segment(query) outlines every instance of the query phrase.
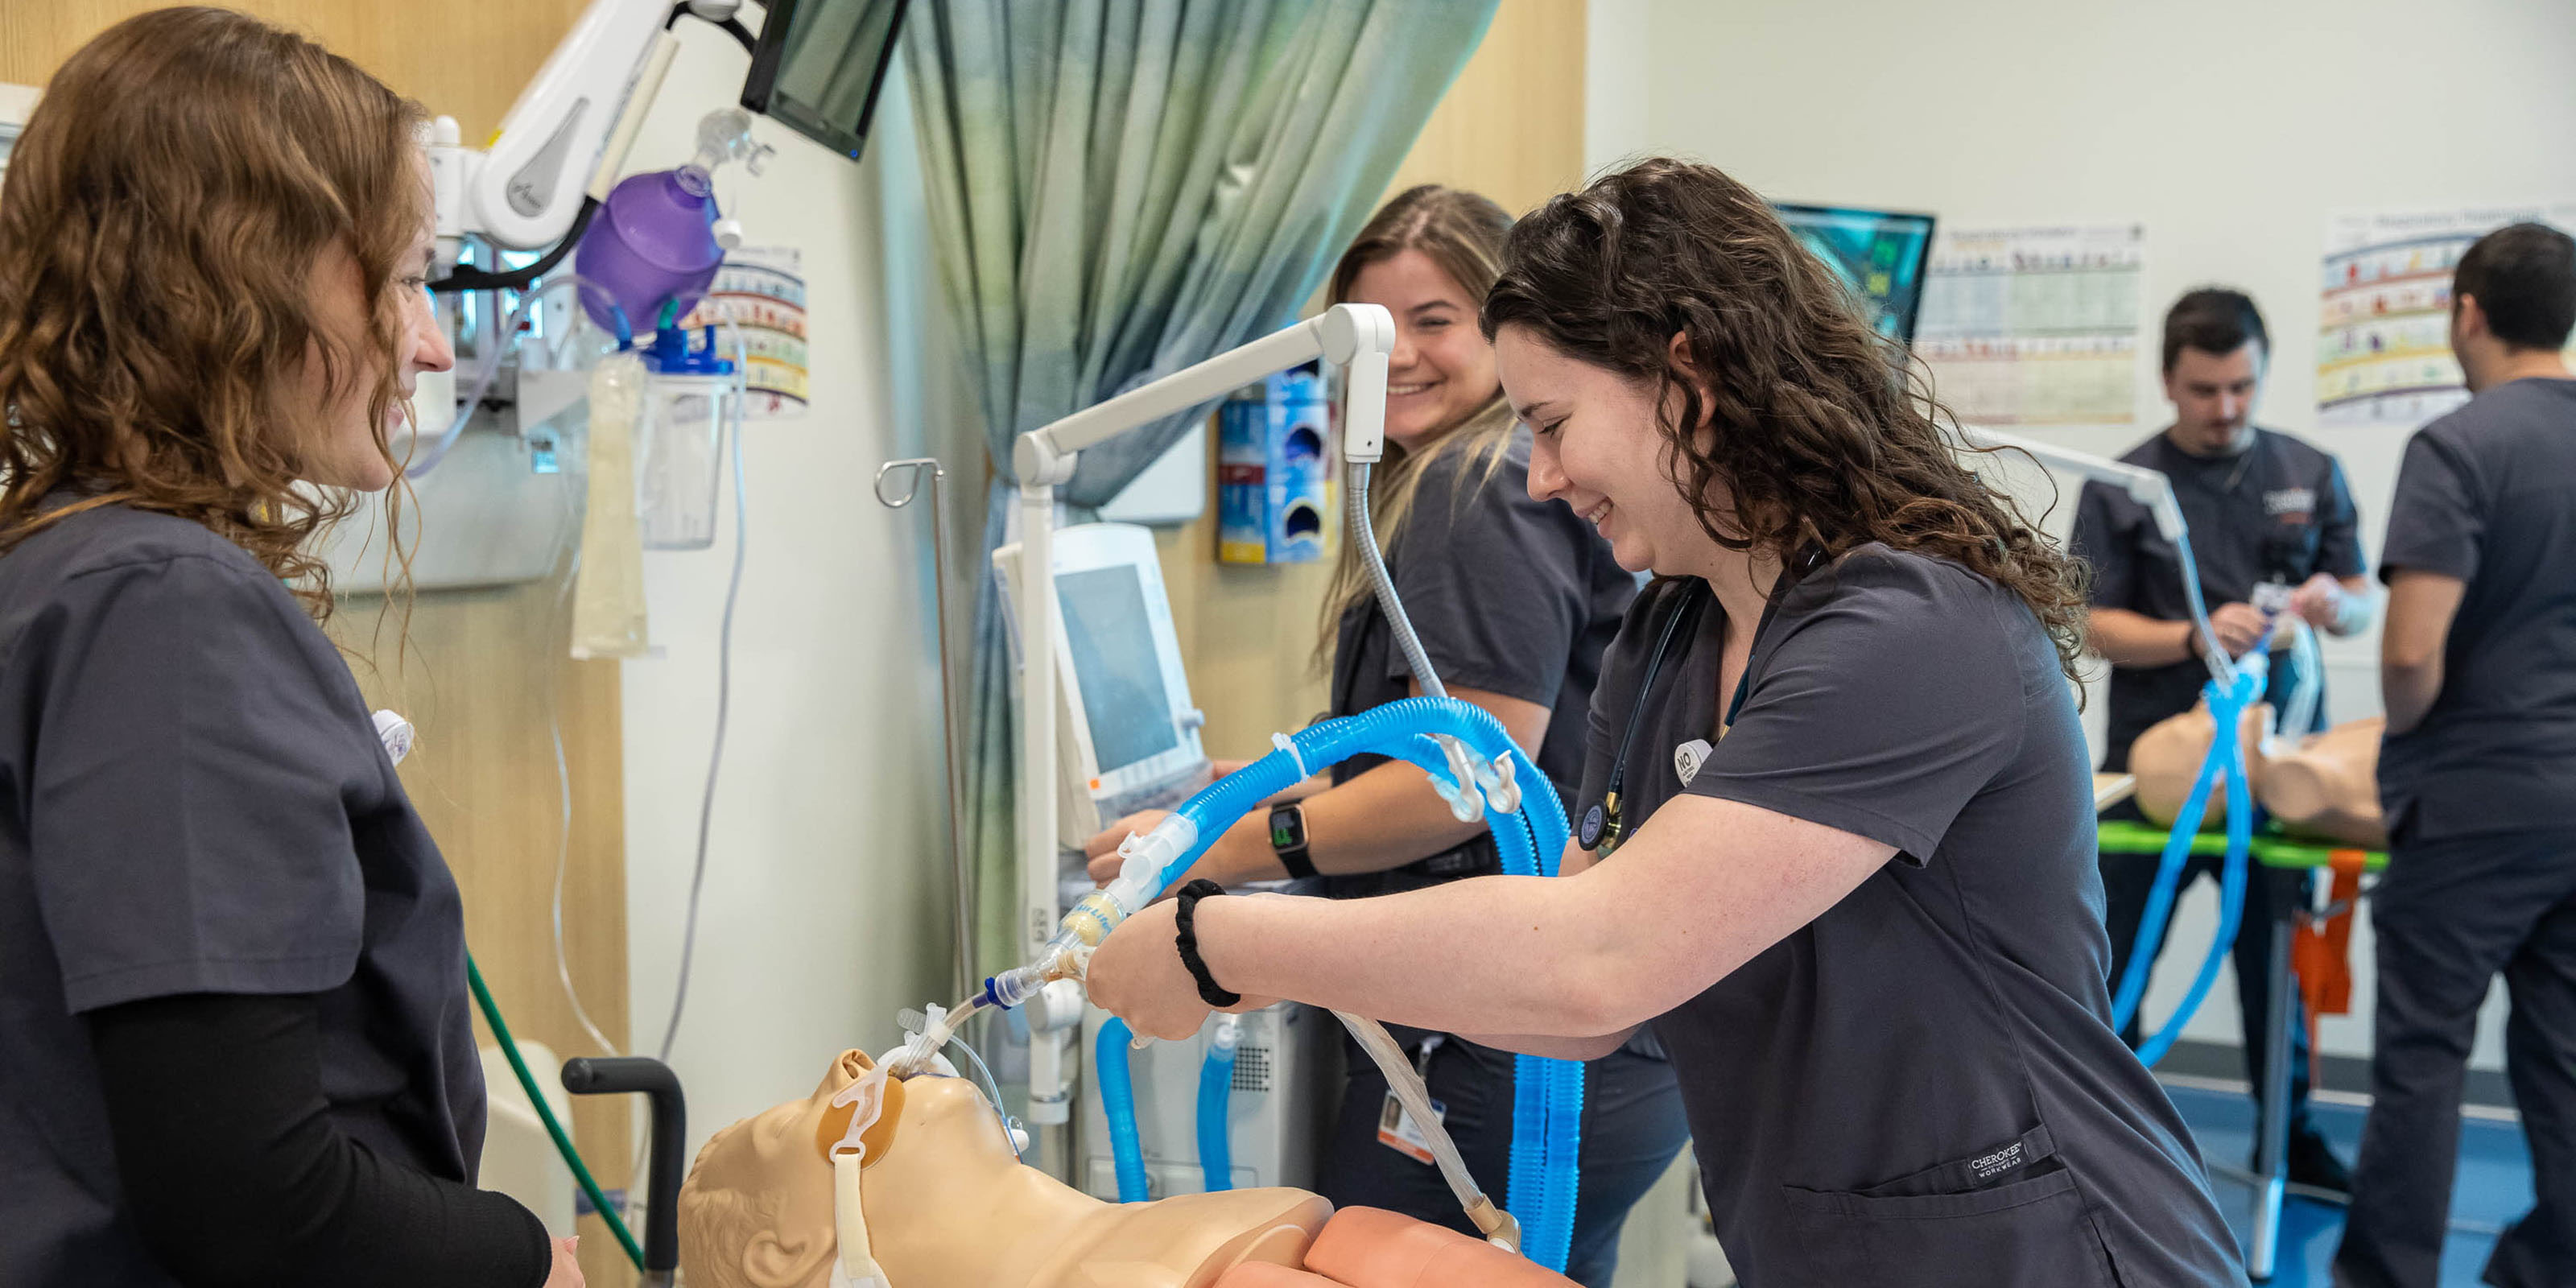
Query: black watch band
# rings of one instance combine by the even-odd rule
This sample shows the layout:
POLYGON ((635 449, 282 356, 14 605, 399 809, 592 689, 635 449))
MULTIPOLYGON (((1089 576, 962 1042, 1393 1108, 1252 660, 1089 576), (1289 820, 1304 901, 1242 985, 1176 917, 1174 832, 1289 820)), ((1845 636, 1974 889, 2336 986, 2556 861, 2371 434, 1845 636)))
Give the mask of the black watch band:
POLYGON ((1239 994, 1227 991, 1217 984, 1199 951, 1194 924, 1195 909, 1200 899, 1225 894, 1224 888, 1213 881, 1202 878, 1187 882, 1176 894, 1176 943, 1179 957, 1194 979, 1200 996, 1210 1007, 1220 1009, 1233 1006, 1243 1001, 1239 994))
POLYGON ((1274 854, 1291 879, 1311 879, 1319 875, 1311 860, 1301 803, 1285 802, 1272 806, 1269 815, 1269 835, 1274 854))

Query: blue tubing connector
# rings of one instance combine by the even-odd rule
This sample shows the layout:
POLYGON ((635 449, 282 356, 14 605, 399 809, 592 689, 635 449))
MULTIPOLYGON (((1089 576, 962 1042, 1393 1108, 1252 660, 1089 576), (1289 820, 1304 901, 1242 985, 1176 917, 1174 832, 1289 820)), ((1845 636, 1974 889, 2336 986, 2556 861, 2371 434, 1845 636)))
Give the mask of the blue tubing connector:
POLYGON ((1201 1067, 1196 1124, 1197 1143, 1205 1190, 1212 1192, 1229 1190, 1232 1183, 1228 1110, 1236 1059, 1234 1047, 1212 1045, 1201 1067))
POLYGON ((2112 1028, 2124 1029, 2137 1014, 2152 969, 2151 948, 2162 940, 2188 859, 2191 841, 2205 818, 2210 796, 2223 780, 2227 796, 2226 849, 2222 861, 2219 923, 2206 957, 2175 1014, 2138 1048, 2141 1061, 2151 1066, 2168 1053, 2213 986, 2222 959, 2233 945, 2240 926, 2249 865, 2253 807, 2243 751, 2241 723, 2244 710, 2261 695, 2267 669, 2258 662, 2241 669, 2227 688, 2212 680, 2204 691, 2213 719, 2213 741, 2170 832, 2129 959, 2113 1002, 2112 1028))
POLYGON ((1111 1141, 1119 1202, 1144 1202, 1150 1197, 1150 1186, 1139 1139, 1128 1054, 1133 1035, 1129 1025, 1113 1016, 1101 1028, 1094 1043, 1104 1109, 1111 1141))

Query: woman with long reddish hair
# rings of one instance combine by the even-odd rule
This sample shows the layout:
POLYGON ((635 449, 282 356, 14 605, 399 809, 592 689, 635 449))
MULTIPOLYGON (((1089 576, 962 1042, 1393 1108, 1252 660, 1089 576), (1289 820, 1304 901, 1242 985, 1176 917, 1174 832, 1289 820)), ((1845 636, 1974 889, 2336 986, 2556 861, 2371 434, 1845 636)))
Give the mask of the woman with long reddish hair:
POLYGON ((0 203, 0 848, 0 1283, 15 1285, 579 1285, 570 1247, 509 1199, 473 1188, 486 1107, 466 995, 461 907, 454 880, 404 793, 347 666, 317 623, 332 603, 316 537, 400 473, 390 445, 415 377, 453 362, 425 291, 431 218, 418 108, 316 44, 233 12, 201 8, 152 11, 109 28, 62 65, 15 146, 0 203))

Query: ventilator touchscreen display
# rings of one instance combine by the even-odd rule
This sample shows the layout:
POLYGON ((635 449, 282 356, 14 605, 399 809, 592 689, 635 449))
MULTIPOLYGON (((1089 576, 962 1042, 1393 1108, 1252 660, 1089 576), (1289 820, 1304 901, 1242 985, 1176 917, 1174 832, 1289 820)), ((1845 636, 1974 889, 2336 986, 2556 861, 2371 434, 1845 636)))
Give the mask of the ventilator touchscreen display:
POLYGON ((1179 742, 1138 572, 1132 565, 1061 574, 1057 580, 1066 633, 1099 772, 1107 773, 1173 749, 1179 742))

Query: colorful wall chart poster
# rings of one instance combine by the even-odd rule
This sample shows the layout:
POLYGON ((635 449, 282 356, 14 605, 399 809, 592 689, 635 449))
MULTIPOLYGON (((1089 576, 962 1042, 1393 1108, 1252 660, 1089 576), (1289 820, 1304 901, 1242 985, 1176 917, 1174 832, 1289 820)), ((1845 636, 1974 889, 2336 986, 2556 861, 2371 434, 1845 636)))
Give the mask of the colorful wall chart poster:
MULTIPOLYGON (((801 253, 793 247, 739 247, 726 256, 707 298, 694 307, 682 325, 693 328, 733 321, 742 327, 749 358, 750 417, 772 419, 802 416, 808 401, 808 341, 801 253)), ((729 333, 719 332, 719 342, 730 345, 729 333)))
POLYGON ((2431 211, 2349 213, 2331 218, 2322 268, 2317 382, 2321 427, 2417 426, 2453 409, 2467 400, 2462 373, 2447 344, 2452 276, 2461 255, 2480 235, 2513 222, 2533 221, 2576 230, 2576 201, 2431 211))
POLYGON ((1944 230, 1936 238, 1927 273, 1914 350, 1932 370, 1935 394, 1964 423, 1987 425, 2109 425, 2130 423, 2135 416, 2139 290, 2144 238, 2141 224, 1944 230))

